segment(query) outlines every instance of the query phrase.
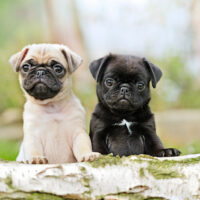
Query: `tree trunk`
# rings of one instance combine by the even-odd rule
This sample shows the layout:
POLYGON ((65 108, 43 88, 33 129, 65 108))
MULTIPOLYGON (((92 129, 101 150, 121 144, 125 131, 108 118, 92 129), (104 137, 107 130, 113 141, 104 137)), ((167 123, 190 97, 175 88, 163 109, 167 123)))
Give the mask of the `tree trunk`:
POLYGON ((51 37, 51 42, 56 43, 61 43, 66 45, 82 57, 84 61, 82 65, 78 71, 74 74, 75 79, 79 80, 74 82, 74 86, 77 90, 81 91, 85 91, 90 85, 92 78, 88 78, 88 69, 89 59, 88 50, 84 40, 83 32, 82 31, 79 17, 79 12, 77 6, 76 0, 72 0, 68 1, 67 6, 64 1, 60 1, 60 4, 57 6, 58 1, 49 0, 45 0, 45 5, 48 25, 51 37), (66 7, 66 13, 68 12, 68 14, 63 16, 61 14, 55 13, 56 9, 59 9, 61 5, 65 7, 66 7), (64 26, 60 26, 58 22, 61 20, 65 22, 64 26), (70 18, 72 23, 68 24, 67 21, 67 17, 70 18), (70 9, 71 12, 69 12, 70 9))
POLYGON ((89 163, 60 164, 48 165, 29 165, 12 162, 0 162, 0 199, 57 199, 104 199, 108 200, 123 199, 169 199, 171 200, 200 199, 200 154, 192 155, 170 158, 156 158, 145 155, 125 157, 121 158, 108 155, 89 163))
MULTIPOLYGON (((192 61, 191 65, 197 69, 195 70, 197 75, 195 76, 197 77, 195 82, 197 82, 196 85, 199 85, 200 83, 200 47, 200 1, 198 0, 193 0, 191 4, 190 12, 191 14, 191 30, 192 48, 192 52, 191 50, 192 57, 190 58, 192 61)), ((199 86, 198 88, 200 88, 199 86)))

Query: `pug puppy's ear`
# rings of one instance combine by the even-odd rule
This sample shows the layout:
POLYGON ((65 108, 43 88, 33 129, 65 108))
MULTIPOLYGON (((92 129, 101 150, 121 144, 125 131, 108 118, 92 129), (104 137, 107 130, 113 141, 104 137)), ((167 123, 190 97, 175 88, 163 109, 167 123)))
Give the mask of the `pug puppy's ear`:
POLYGON ((61 51, 65 58, 68 64, 70 74, 71 73, 72 73, 82 64, 83 60, 81 57, 74 52, 70 50, 67 46, 61 45, 61 51))
POLYGON ((20 71, 19 70, 20 65, 26 56, 29 50, 29 49, 28 45, 27 47, 25 47, 19 52, 15 54, 10 57, 9 62, 14 70, 16 72, 20 71))
POLYGON ((143 63, 144 61, 145 65, 147 68, 150 74, 153 88, 156 88, 156 86, 162 75, 162 71, 156 66, 150 62, 145 58, 143 58, 143 63))
POLYGON ((93 77, 97 82, 100 81, 102 75, 105 69, 105 68, 107 61, 113 56, 110 54, 108 55, 103 57, 99 59, 92 61, 89 66, 90 71, 93 77))

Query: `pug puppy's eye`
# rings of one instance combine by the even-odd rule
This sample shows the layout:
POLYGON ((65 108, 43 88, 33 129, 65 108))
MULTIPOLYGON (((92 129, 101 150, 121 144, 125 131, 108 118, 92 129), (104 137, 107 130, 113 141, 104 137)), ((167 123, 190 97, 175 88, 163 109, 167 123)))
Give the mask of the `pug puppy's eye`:
POLYGON ((58 64, 57 64, 53 66, 54 71, 58 74, 62 74, 64 70, 62 66, 58 64))
POLYGON ((25 73, 29 71, 30 67, 30 64, 24 64, 22 67, 23 72, 25 72, 25 73))
POLYGON ((141 81, 137 83, 137 87, 139 91, 142 91, 145 87, 145 86, 144 82, 141 81))
POLYGON ((110 78, 108 78, 105 80, 105 84, 108 88, 109 87, 113 86, 114 82, 114 79, 110 78))

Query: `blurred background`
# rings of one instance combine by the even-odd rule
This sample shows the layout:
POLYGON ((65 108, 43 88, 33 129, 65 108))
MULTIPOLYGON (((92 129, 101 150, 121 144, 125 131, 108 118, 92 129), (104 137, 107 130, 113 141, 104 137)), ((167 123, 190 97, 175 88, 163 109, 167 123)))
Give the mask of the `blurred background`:
POLYGON ((33 43, 62 43, 67 45, 84 58, 84 63, 74 74, 73 86, 76 94, 81 100, 87 112, 87 124, 89 124, 91 114, 97 101, 95 91, 95 82, 92 78, 88 69, 88 65, 91 60, 101 57, 110 52, 116 53, 137 55, 146 57, 163 70, 163 76, 156 89, 152 89, 152 97, 151 106, 156 118, 157 127, 157 131, 163 142, 166 147, 174 146, 181 149, 183 154, 200 153, 200 1, 198 0, 154 0, 27 0, 6 0, 0 2, 0 158, 10 160, 14 160, 18 152, 20 143, 23 135, 22 126, 22 113, 25 100, 18 83, 18 76, 13 71, 8 63, 9 57, 23 48, 25 45, 33 43))

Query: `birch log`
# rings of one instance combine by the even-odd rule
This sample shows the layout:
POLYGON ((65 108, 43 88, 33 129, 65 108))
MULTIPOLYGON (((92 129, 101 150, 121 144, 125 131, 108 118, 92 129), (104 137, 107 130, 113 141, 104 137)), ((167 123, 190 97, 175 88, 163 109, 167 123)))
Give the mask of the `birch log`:
POLYGON ((108 200, 127 199, 135 199, 139 200, 146 199, 168 199, 173 200, 200 199, 200 154, 169 158, 156 158, 145 155, 125 157, 121 158, 108 155, 89 163, 60 164, 48 165, 29 165, 12 162, 0 162, 0 199, 43 199, 47 200, 74 199, 104 199, 108 200))

